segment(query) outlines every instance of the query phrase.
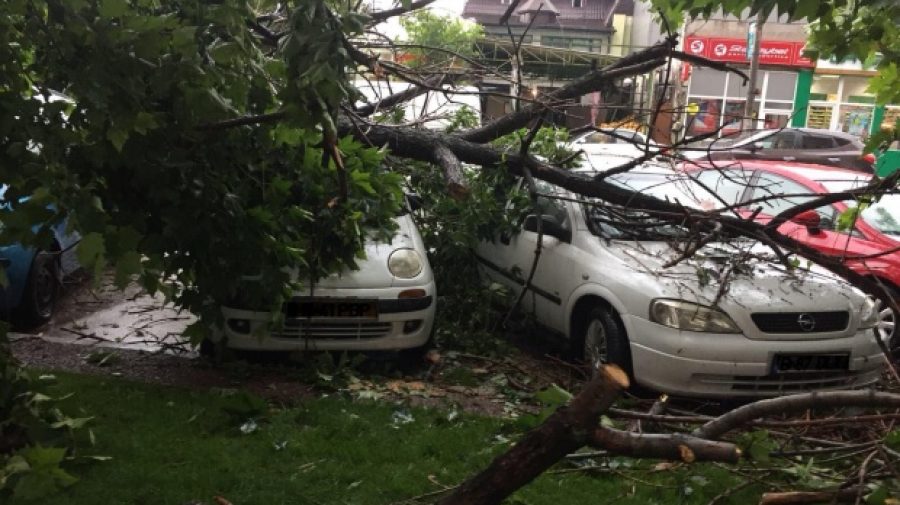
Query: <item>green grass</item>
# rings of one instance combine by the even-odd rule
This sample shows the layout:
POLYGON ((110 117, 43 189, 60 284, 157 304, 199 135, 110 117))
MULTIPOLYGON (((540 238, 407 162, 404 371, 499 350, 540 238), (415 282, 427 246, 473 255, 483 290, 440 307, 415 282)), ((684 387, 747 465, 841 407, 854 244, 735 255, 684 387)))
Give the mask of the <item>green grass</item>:
MULTIPOLYGON (((355 401, 336 395, 309 400, 289 409, 268 409, 256 432, 242 435, 237 427, 257 403, 245 395, 218 391, 202 392, 140 384, 113 378, 100 378, 57 373, 58 381, 48 392, 55 394, 75 393, 60 405, 71 416, 95 416, 91 426, 97 443, 79 447, 79 453, 112 456, 111 461, 70 464, 67 468, 81 481, 45 502, 56 504, 164 504, 181 505, 196 500, 211 504, 213 495, 221 495, 236 505, 317 504, 387 504, 438 489, 429 479, 452 486, 490 462, 491 458, 509 446, 502 439, 515 436, 501 420, 462 415, 450 422, 446 412, 412 409, 385 403, 355 401), (392 421, 396 411, 410 412, 415 421, 399 425, 392 421)), ((690 469, 634 475, 654 482, 653 487, 624 478, 619 474, 587 475, 579 473, 544 475, 507 502, 516 504, 621 503, 704 503, 733 483, 721 469, 698 465, 690 469), (685 484, 694 490, 685 495, 685 484)), ((730 503, 745 503, 751 497, 745 493, 730 503)), ((641 462, 645 469, 655 462, 641 462)))

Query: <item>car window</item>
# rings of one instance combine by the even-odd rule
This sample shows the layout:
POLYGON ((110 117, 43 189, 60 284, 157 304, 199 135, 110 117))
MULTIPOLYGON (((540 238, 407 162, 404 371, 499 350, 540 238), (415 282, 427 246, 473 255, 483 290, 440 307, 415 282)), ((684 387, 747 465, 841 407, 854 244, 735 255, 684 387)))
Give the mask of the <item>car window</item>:
POLYGON ((559 188, 551 184, 541 180, 535 179, 535 184, 537 191, 540 195, 537 200, 537 205, 543 215, 547 215, 552 216, 561 227, 565 229, 571 229, 571 223, 565 201, 542 195, 548 195, 559 196, 563 195, 563 191, 559 188))
POLYGON ((796 143, 797 133, 790 131, 782 131, 757 141, 763 149, 793 149, 796 143))
MULTIPOLYGON (((706 170, 697 175, 697 180, 707 188, 720 197, 722 201, 729 205, 733 205, 739 203, 749 183, 753 173, 749 171, 733 170, 718 170, 713 169, 706 170)), ((715 207, 720 207, 722 202, 716 202, 715 207)))
POLYGON ((836 145, 840 147, 845 146, 852 144, 852 140, 847 138, 841 137, 834 137, 833 140, 835 141, 836 145))
POLYGON ((756 202, 751 205, 754 207, 761 207, 764 214, 775 216, 786 210, 815 198, 810 189, 800 184, 775 174, 761 173, 754 186, 753 200, 765 198, 763 202, 756 202))
POLYGON ((802 138, 801 148, 806 149, 829 149, 834 147, 834 141, 832 137, 816 134, 805 134, 802 138))

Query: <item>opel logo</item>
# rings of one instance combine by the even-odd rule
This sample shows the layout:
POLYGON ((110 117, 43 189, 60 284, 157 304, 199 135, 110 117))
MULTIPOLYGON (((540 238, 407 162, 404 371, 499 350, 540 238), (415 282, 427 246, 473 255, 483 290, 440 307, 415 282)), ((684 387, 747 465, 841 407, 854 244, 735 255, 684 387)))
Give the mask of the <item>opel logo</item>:
POLYGON ((798 324, 801 329, 806 332, 810 332, 814 330, 816 323, 814 318, 809 314, 804 313, 799 315, 797 319, 798 324))

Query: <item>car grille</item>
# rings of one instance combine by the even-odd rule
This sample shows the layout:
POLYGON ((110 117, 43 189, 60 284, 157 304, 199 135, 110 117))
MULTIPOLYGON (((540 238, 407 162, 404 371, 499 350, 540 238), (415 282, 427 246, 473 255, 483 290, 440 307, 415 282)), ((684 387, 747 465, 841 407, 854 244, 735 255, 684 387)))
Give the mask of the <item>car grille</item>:
POLYGON ((391 332, 393 323, 389 322, 323 322, 299 320, 285 322, 283 327, 273 333, 273 337, 284 338, 335 339, 367 339, 378 338, 386 336, 391 332))
POLYGON ((800 312, 778 313, 754 313, 751 317, 759 330, 765 333, 815 333, 839 331, 847 329, 849 321, 849 311, 831 311, 829 312, 800 312))
POLYGON ((729 385, 733 391, 778 395, 828 389, 836 389, 862 386, 866 384, 859 384, 861 372, 841 371, 839 372, 797 372, 781 374, 771 374, 767 376, 720 376, 700 374, 694 376, 695 380, 708 384, 729 385))

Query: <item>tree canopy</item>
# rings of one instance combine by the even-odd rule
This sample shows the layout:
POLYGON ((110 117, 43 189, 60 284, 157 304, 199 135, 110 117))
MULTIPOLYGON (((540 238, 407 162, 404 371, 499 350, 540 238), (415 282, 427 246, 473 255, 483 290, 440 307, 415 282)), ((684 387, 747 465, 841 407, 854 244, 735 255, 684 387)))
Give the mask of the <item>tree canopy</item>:
MULTIPOLYGON (((479 126, 450 133, 423 130, 412 125, 383 125, 372 119, 373 107, 360 105, 352 81, 358 76, 387 77, 414 85, 408 94, 383 99, 379 105, 386 107, 432 89, 446 71, 431 54, 428 68, 415 69, 382 58, 369 50, 372 30, 384 18, 430 2, 415 2, 382 12, 365 12, 344 2, 326 0, 187 3, 171 0, 11 0, 0 23, 3 42, 0 46, 0 181, 10 187, 7 198, 32 197, 4 219, 3 241, 19 240, 52 248, 46 228, 32 237, 31 224, 67 218, 83 235, 80 257, 91 269, 113 264, 122 283, 136 274, 150 291, 163 290, 173 301, 208 320, 217 318, 217 305, 240 296, 250 306, 277 307, 294 286, 353 265, 369 229, 386 236, 402 199, 402 177, 383 162, 386 155, 438 166, 452 192, 465 199, 463 162, 533 176, 612 203, 635 202, 648 209, 687 216, 709 227, 714 220, 750 236, 766 235, 774 246, 796 251, 862 283, 839 264, 759 224, 724 214, 697 214, 674 203, 626 192, 602 178, 589 179, 530 155, 528 146, 499 148, 489 143, 531 125, 548 110, 622 79, 662 66, 670 58, 688 58, 674 50, 674 37, 591 72, 515 112, 479 126), (252 276, 261 282, 242 282, 243 276, 252 276)), ((898 93, 896 29, 897 4, 889 0, 810 2, 806 0, 745 0, 720 2, 681 0, 665 4, 665 11, 707 16, 720 7, 729 12, 771 10, 813 18, 812 38, 823 55, 855 55, 864 60, 879 52, 881 74, 873 84, 881 101, 894 99, 898 93)), ((453 22, 441 28, 431 14, 418 14, 407 26, 417 38, 451 37, 441 55, 464 50, 474 32, 453 22)))

